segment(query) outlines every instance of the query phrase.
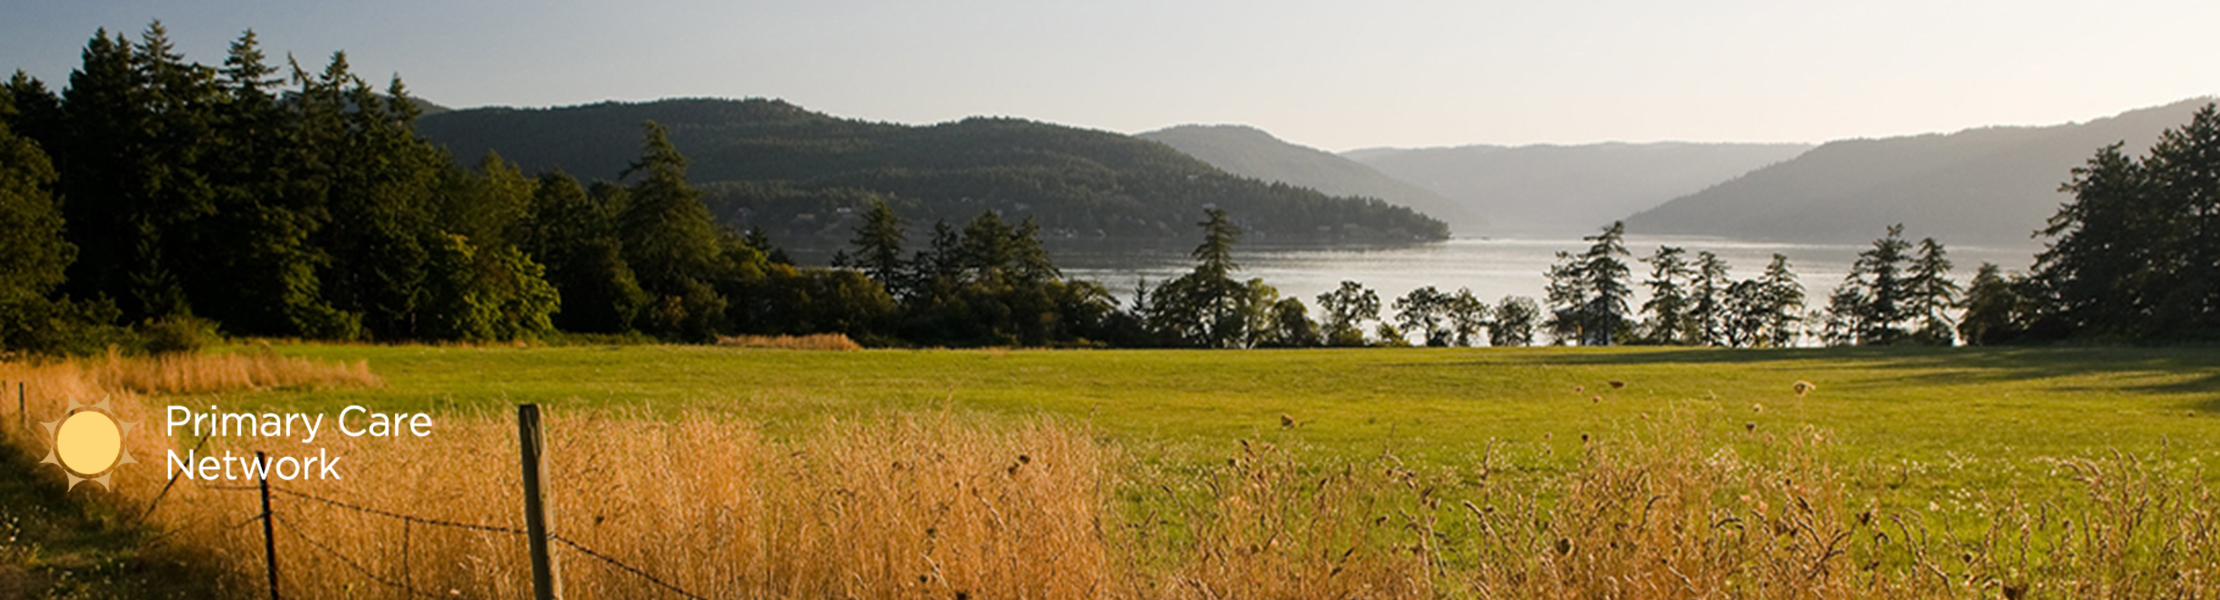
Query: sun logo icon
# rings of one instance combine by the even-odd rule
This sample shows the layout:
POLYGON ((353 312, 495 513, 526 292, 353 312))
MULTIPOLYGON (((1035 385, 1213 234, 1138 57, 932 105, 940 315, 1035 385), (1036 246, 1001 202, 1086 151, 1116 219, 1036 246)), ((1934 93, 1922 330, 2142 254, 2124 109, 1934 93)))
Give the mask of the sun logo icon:
POLYGON ((68 480, 68 490, 88 480, 109 489, 113 489, 111 478, 116 467, 137 462, 122 445, 123 438, 136 426, 136 422, 119 422, 114 416, 109 399, 105 398, 90 407, 71 400, 61 420, 41 423, 53 441, 53 448, 41 464, 55 464, 63 469, 68 480))

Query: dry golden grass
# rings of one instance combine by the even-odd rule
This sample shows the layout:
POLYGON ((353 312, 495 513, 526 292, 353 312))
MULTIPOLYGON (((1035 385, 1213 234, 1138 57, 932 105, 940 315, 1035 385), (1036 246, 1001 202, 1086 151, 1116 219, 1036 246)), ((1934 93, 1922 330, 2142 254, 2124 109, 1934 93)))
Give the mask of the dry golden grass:
MULTIPOLYGON (((1298 459, 1296 452, 1264 442, 1244 442, 1225 463, 1197 471, 1153 472, 1096 441, 1085 427, 1051 421, 987 422, 935 413, 832 423, 790 439, 770 440, 750 424, 693 416, 663 422, 637 414, 604 411, 548 414, 553 532, 637 571, 558 545, 566 593, 589 598, 678 598, 661 584, 714 598, 1083 598, 1246 599, 1441 598, 1796 598, 2212 598, 2220 585, 2220 502, 2201 479, 2124 456, 2056 461, 2056 473, 2081 483, 2082 494, 2050 499, 1984 498, 1970 517, 1876 507, 1909 505, 1904 499, 1864 497, 1847 486, 1820 431, 1708 439, 1679 419, 1588 444, 1577 469, 1547 477, 1502 477, 1491 459, 1452 472, 1412 470, 1391 454, 1342 462, 1298 459)), ((521 515, 515 427, 509 414, 443 415, 430 438, 379 439, 332 436, 309 448, 286 440, 212 440, 202 453, 302 455, 321 449, 343 458, 343 481, 274 482, 282 586, 289 596, 399 598, 416 593, 468 598, 514 598, 529 594, 521 515)), ((87 496, 146 512, 168 550, 197 554, 223 574, 215 584, 236 597, 262 592, 262 543, 257 496, 243 482, 181 483, 163 493, 160 436, 134 435, 132 450, 145 464, 128 467, 113 493, 87 496)), ((189 363, 152 363, 138 380, 109 376, 114 357, 90 364, 0 365, 0 378, 34 380, 42 414, 56 414, 64 400, 112 397, 123 420, 146 419, 151 400, 133 389, 237 390, 207 383, 171 388, 127 381, 169 381, 160 368, 197 369, 189 363)), ((234 377, 235 386, 300 385, 234 377)))
POLYGON ((730 336, 720 336, 717 341, 717 346, 792 350, 853 351, 863 348, 843 334, 833 334, 815 334, 800 336, 782 335, 772 336, 752 335, 730 336))
MULTIPOLYGON (((127 356, 111 350, 105 357, 40 362, 0 362, 0 381, 21 383, 28 419, 22 419, 15 402, 0 402, 0 414, 11 428, 27 420, 34 430, 25 435, 9 434, 5 439, 32 456, 43 455, 47 442, 37 424, 62 418, 71 403, 91 405, 108 400, 118 421, 136 423, 145 428, 157 427, 160 417, 153 412, 161 408, 145 397, 154 394, 206 393, 279 388, 384 387, 385 381, 371 372, 366 362, 330 363, 281 356, 267 352, 248 354, 174 354, 155 357, 127 356)), ((159 434, 128 436, 125 442, 133 456, 150 467, 170 448, 159 434)))
POLYGON ((86 378, 105 386, 146 394, 189 394, 279 388, 293 388, 384 387, 385 381, 370 371, 366 361, 334 364, 278 355, 268 351, 228 354, 167 354, 148 357, 124 355, 112 348, 104 358, 54 363, 57 368, 82 370, 86 378))
MULTIPOLYGON (((1067 428, 1037 423, 990 430, 941 420, 893 419, 860 425, 834 423, 801 441, 773 444, 743 424, 691 418, 662 422, 603 415, 549 416, 553 532, 679 588, 716 597, 791 598, 1076 598, 1099 597, 1110 549, 1096 532, 1106 505, 1104 458, 1093 442, 1067 428)), ((280 492, 276 507, 286 593, 308 597, 401 596, 378 579, 441 595, 500 598, 530 595, 522 536, 407 522, 280 492)), ((449 418, 432 438, 377 442, 342 439, 322 446, 350 460, 345 481, 276 482, 280 489, 442 521, 522 528, 515 429, 506 418, 449 418)), ((181 485, 182 494, 163 510, 175 541, 216 552, 237 576, 234 586, 252 587, 260 573, 260 530, 232 526, 260 509, 254 493, 181 485)), ((594 598, 669 597, 647 580, 567 548, 557 548, 568 594, 594 598)), ((277 444, 273 456, 303 450, 277 444)))

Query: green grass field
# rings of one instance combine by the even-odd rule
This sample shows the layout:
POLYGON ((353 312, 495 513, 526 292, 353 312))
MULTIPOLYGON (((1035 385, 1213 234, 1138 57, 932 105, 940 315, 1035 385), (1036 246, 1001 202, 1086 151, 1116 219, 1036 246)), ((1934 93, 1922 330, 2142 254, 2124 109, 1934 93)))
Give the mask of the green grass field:
POLYGON ((1519 467, 1549 471, 1568 462, 1584 436, 1637 431, 1642 421, 1669 417, 1692 422, 1730 444, 1739 435, 1819 428, 1847 464, 1926 473, 1923 485, 2009 488, 2047 459, 2126 452, 2191 467, 2220 457, 2220 349, 2074 348, 2040 349, 1814 349, 1767 351, 1700 349, 1384 349, 1245 351, 880 350, 840 353, 673 346, 486 348, 331 346, 279 346, 282 353, 328 359, 365 360, 391 383, 386 389, 258 394, 236 398, 227 410, 262 405, 332 411, 356 403, 384 411, 481 412, 529 401, 562 409, 620 407, 664 414, 700 410, 759 422, 774 433, 846 418, 901 411, 950 409, 991 418, 1045 415, 1082 422, 1146 460, 1175 464, 1219 459, 1241 439, 1260 437, 1297 446, 1312 455, 1371 456, 1386 448, 1422 464, 1451 465, 1472 461, 1492 447, 1519 467), (1817 390, 1800 398, 1791 388, 1797 380, 1816 384, 1817 390), (1282 414, 1299 424, 1283 430, 1282 414))
MULTIPOLYGON (((288 390, 156 397, 155 403, 333 414, 354 403, 382 412, 431 412, 443 418, 508 418, 510 405, 532 401, 562 412, 608 410, 654 418, 700 412, 757 423, 770 436, 806 436, 828 422, 925 411, 993 422, 1043 417, 1081 425, 1138 466, 1121 474, 1120 510, 1161 520, 1156 561, 1188 537, 1178 510, 1203 488, 1184 484, 1240 452, 1241 440, 1264 440, 1292 450, 1308 470, 1366 461, 1386 450, 1447 487, 1447 498, 1481 495, 1468 467, 1482 460, 1513 481, 1549 482, 1580 467, 1584 437, 1623 439, 1658 423, 1696 428, 1705 456, 1716 446, 1758 457, 1811 430, 1826 433, 1822 458, 1864 506, 1897 509, 1960 540, 1978 540, 1997 523, 1987 511, 2011 500, 2085 507, 2057 459, 2127 455, 2140 466, 2220 482, 2206 463, 2220 459, 2220 348, 1818 349, 1763 351, 1634 348, 1396 349, 1213 351, 886 350, 821 352, 670 346, 483 348, 406 346, 276 345, 277 353, 325 360, 364 361, 389 383, 384 389, 288 390), (1818 387, 1801 397, 1791 387, 1800 380, 1818 387)), ((0 581, 27 573, 59 590, 111 590, 125 598, 183 578, 143 568, 146 533, 97 503, 62 503, 54 482, 11 475, 35 472, 27 456, 0 462, 0 496, 17 508, 0 512, 0 581)), ((1469 520, 1444 521, 1450 539, 1474 539, 1469 520)), ((1501 488, 1541 498, 1565 489, 1544 485, 1501 488)), ((221 352, 262 352, 261 346, 234 346, 221 352)), ((1790 469, 1793 477, 1823 477, 1809 470, 1790 469)))

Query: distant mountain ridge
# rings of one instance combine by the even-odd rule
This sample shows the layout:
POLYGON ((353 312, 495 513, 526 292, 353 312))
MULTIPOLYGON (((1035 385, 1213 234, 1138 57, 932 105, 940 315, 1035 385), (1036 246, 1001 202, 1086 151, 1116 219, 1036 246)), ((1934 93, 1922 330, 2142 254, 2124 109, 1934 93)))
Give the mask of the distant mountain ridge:
POLYGON ((875 197, 886 198, 910 225, 910 239, 921 244, 935 218, 960 224, 990 209, 1013 221, 1033 217, 1048 238, 1185 241, 1193 238, 1205 207, 1224 208, 1247 233, 1244 240, 1272 243, 1403 243, 1446 238, 1446 225, 1421 213, 1377 200, 1330 197, 1317 191, 1231 175, 1161 144, 1115 133, 1007 118, 974 118, 922 127, 832 117, 777 100, 674 99, 640 103, 610 103, 541 109, 475 108, 425 115, 417 131, 469 162, 494 151, 529 172, 560 168, 586 180, 614 178, 638 156, 643 121, 662 123, 676 147, 692 161, 688 177, 705 191, 705 201, 726 222, 820 245, 845 241, 862 206, 875 197))
POLYGON ((1491 223, 1481 233, 1500 236, 1559 236, 1590 233, 1616 219, 1658 205, 1760 167, 1792 158, 1812 147, 1804 144, 1754 144, 1661 142, 1514 146, 1478 145, 1410 149, 1398 148, 1370 148, 1345 152, 1340 155, 1372 167, 1389 176, 1424 187, 1456 201, 1468 211, 1485 216, 1491 223))
POLYGON ((1422 187, 1390 177, 1364 164, 1325 151, 1284 141, 1260 129, 1243 125, 1181 125, 1134 135, 1139 138, 1160 142, 1230 173, 1317 190, 1331 195, 1378 198, 1397 205, 1413 208, 1448 223, 1453 232, 1466 233, 1482 231, 1487 223, 1484 215, 1476 214, 1459 203, 1422 187))
POLYGON ((1870 239, 1889 224, 1904 223, 1915 236, 1932 235, 1945 242, 2033 248, 2041 242, 2029 238, 2069 198, 2056 190, 2102 146, 2125 141, 2124 153, 2142 154, 2163 130, 2188 122, 2191 112, 2213 99, 2201 98, 2127 112, 2087 122, 2038 127, 1984 127, 1953 133, 1830 142, 1791 160, 1750 173, 1631 216, 1626 223, 1631 233, 1718 236, 1745 239, 1832 243, 1853 243, 1870 239))

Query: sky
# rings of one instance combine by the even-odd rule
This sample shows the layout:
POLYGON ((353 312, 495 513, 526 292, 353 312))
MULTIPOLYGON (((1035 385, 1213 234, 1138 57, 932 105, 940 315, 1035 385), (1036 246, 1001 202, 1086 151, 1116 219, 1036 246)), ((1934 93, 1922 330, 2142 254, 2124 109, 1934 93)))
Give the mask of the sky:
POLYGON ((769 97, 846 118, 925 124, 983 115, 1019 117, 1131 134, 1186 123, 1250 124, 1297 143, 1327 149, 1620 141, 1807 142, 1952 131, 1981 125, 2056 125, 2220 92, 2220 46, 2209 27, 2220 20, 2220 1, 1743 1, 1363 2, 1144 0, 1089 2, 1042 0, 775 1, 655 0, 638 2, 405 0, 371 2, 7 0, 0 26, 0 68, 20 69, 60 89, 96 29, 137 33, 159 18, 189 60, 220 64, 227 44, 250 27, 275 60, 289 53, 313 71, 342 49, 357 73, 379 84, 398 73, 417 96, 448 106, 552 106, 671 97, 769 97))

